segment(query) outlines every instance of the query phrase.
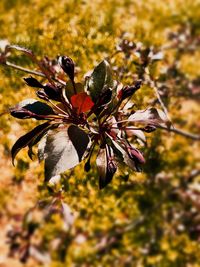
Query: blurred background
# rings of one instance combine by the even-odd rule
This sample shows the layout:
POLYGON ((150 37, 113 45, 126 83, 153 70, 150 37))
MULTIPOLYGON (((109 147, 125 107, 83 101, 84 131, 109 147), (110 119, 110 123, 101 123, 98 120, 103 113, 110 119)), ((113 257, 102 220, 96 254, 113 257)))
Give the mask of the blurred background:
MULTIPOLYGON (((168 0, 164 1, 142 0, 97 0, 93 1, 85 0, 0 0, 0 51, 8 43, 21 45, 31 49, 40 57, 47 56, 52 59, 60 55, 69 55, 76 63, 77 79, 80 79, 101 60, 112 55, 111 62, 116 78, 125 84, 131 84, 141 73, 141 64, 148 64, 151 75, 157 82, 159 94, 167 109, 173 125, 182 131, 177 133, 159 130, 147 135, 147 144, 142 148, 146 161, 143 172, 136 174, 127 169, 122 169, 109 185, 103 190, 98 190, 98 177, 95 164, 89 173, 85 173, 81 165, 63 175, 61 182, 53 188, 46 187, 43 182, 43 166, 36 161, 30 161, 25 150, 18 155, 16 166, 12 167, 10 152, 12 146, 19 137, 36 124, 35 122, 17 120, 6 114, 0 117, 0 229, 0 267, 21 266, 51 266, 55 267, 70 266, 114 266, 155 267, 200 267, 200 148, 199 144, 200 122, 200 2, 196 0, 168 0), (60 207, 57 200, 61 187, 63 203, 60 207), (140 48, 140 56, 136 58, 135 47, 140 48), (61 215, 60 208, 66 212, 61 215)), ((34 89, 26 86, 23 79, 28 74, 0 65, 0 113, 24 99, 34 97, 34 89)), ((144 85, 132 99, 138 109, 154 106, 161 107, 153 88, 144 85)), ((36 69, 35 65, 25 56, 18 53, 11 53, 9 61, 27 68, 36 69)))

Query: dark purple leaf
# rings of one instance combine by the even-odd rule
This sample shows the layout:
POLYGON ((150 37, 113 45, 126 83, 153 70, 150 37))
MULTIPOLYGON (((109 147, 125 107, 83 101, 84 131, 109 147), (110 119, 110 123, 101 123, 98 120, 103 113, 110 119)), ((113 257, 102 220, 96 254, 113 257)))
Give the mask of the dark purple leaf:
POLYGON ((44 91, 48 97, 48 98, 56 101, 61 102, 61 92, 62 92, 61 88, 58 88, 50 84, 47 84, 43 86, 44 91))
POLYGON ((48 115, 55 114, 52 108, 46 104, 42 102, 38 101, 34 99, 26 99, 18 104, 14 107, 10 109, 11 115, 12 115, 18 118, 22 118, 24 113, 24 117, 25 115, 25 110, 27 110, 27 114, 26 115, 28 119, 28 116, 33 117, 39 119, 40 119, 39 117, 37 118, 37 115, 48 115), (21 109, 21 113, 20 111, 21 109))
POLYGON ((23 148, 29 145, 31 142, 35 137, 36 136, 41 133, 44 129, 49 127, 49 122, 47 122, 45 123, 40 125, 36 127, 31 131, 24 135, 19 138, 13 146, 11 152, 12 158, 12 162, 14 166, 14 160, 19 151, 23 148))
POLYGON ((140 151, 135 148, 131 146, 127 146, 127 150, 130 158, 134 160, 136 163, 143 164, 145 163, 145 160, 143 156, 140 151))
POLYGON ((91 168, 90 159, 88 160, 87 161, 84 166, 84 170, 87 172, 89 172, 91 168))
POLYGON ((89 138, 87 134, 77 126, 75 125, 70 125, 68 129, 68 134, 71 141, 77 152, 79 159, 79 161, 81 161, 84 154, 87 148, 89 142, 89 138))
POLYGON ((127 98, 132 96, 140 87, 142 82, 143 81, 140 80, 136 81, 135 85, 131 86, 127 86, 123 88, 119 91, 118 97, 121 101, 127 98))
POLYGON ((14 117, 21 119, 34 118, 35 116, 35 114, 30 111, 23 108, 15 108, 17 109, 12 109, 10 112, 10 114, 14 117))
POLYGON ((117 142, 113 140, 112 139, 113 146, 114 144, 113 148, 115 153, 118 158, 119 163, 120 162, 123 162, 129 167, 133 170, 136 171, 140 171, 139 166, 139 161, 142 162, 144 158, 140 152, 138 154, 135 150, 131 155, 129 150, 128 152, 128 143, 126 148, 125 142, 126 144, 126 140, 125 139, 123 145, 121 142, 117 142))

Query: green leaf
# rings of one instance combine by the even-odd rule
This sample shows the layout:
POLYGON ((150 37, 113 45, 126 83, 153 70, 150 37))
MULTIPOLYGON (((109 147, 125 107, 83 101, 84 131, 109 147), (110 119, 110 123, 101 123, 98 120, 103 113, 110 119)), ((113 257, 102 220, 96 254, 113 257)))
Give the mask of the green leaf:
POLYGON ((89 78, 87 85, 87 89, 93 101, 96 103, 101 93, 105 90, 109 88, 112 88, 113 84, 111 68, 109 64, 106 60, 104 60, 97 66, 96 66, 93 72, 89 78))
POLYGON ((55 130, 50 130, 47 136, 44 150, 45 166, 45 180, 47 181, 63 172, 76 166, 83 158, 84 152, 85 152, 89 142, 89 138, 86 133, 75 125, 70 125, 66 127, 58 128, 55 130))

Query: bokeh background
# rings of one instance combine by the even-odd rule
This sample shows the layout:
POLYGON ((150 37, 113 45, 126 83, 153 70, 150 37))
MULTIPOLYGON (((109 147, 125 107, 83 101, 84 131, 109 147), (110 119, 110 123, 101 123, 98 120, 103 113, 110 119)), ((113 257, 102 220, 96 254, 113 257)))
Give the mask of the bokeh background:
MULTIPOLYGON (((200 154, 199 141, 194 138, 160 130, 147 135, 147 145, 142 149, 147 160, 142 173, 136 174, 127 169, 121 170, 108 187, 100 191, 98 187, 98 178, 95 166, 86 174, 81 165, 63 175, 62 181, 54 188, 47 188, 43 182, 43 168, 36 160, 31 162, 25 151, 20 152, 15 168, 11 164, 10 150, 17 138, 31 128, 35 122, 17 120, 6 114, 0 117, 0 154, 0 267, 21 266, 50 266, 54 267, 71 266, 114 266, 155 267, 200 267, 200 165, 199 160, 200 154), (59 212, 55 196, 63 188, 63 200, 68 215, 63 219, 59 212)), ((162 53, 164 59, 151 65, 152 74, 159 82, 159 92, 174 125, 179 129, 198 135, 200 131, 200 2, 196 0, 168 0, 164 1, 142 0, 81 0, 0 0, 0 43, 2 47, 5 42, 21 45, 31 49, 40 57, 46 55, 53 59, 60 55, 67 55, 73 58, 77 67, 77 77, 80 78, 104 58, 112 55, 122 41, 141 43, 144 48, 154 49, 162 53)), ((27 74, 0 65, 0 113, 24 98, 34 97, 34 90, 26 86, 22 79, 27 74)), ((138 70, 133 63, 134 57, 121 54, 112 61, 114 69, 124 83, 130 84, 138 70), (123 69, 127 75, 119 75, 123 69)), ((135 106, 139 109, 151 106, 160 106, 155 93, 149 86, 143 86, 134 97, 135 106)), ((11 62, 35 70, 34 64, 26 57, 14 52, 11 56, 11 62)))

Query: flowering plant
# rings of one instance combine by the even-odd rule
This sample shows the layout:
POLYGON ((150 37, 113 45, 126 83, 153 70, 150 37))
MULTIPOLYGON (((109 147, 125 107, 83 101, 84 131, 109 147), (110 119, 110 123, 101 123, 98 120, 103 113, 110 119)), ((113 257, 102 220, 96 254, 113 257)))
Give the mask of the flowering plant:
POLYGON ((42 101, 34 99, 26 99, 10 109, 10 114, 19 119, 33 119, 45 121, 26 134, 20 137, 13 146, 11 151, 13 163, 18 152, 24 147, 28 147, 28 154, 31 159, 33 158, 33 146, 39 143, 38 150, 38 155, 39 161, 45 159, 45 181, 55 181, 60 175, 63 172, 74 167, 85 159, 85 171, 90 171, 90 160, 94 151, 97 151, 97 155, 96 162, 99 174, 99 185, 100 189, 104 188, 112 180, 113 176, 117 170, 119 163, 124 163, 130 167, 133 171, 141 171, 141 165, 145 163, 145 159, 140 151, 130 143, 129 138, 134 135, 137 138, 143 141, 145 140, 144 132, 151 132, 155 130, 157 126, 161 126, 167 122, 167 118, 161 110, 154 108, 148 108, 145 110, 134 110, 134 106, 131 99, 134 94, 141 86, 141 80, 136 80, 131 86, 124 86, 113 78, 111 67, 108 61, 104 60, 96 66, 91 74, 86 76, 83 83, 79 83, 75 82, 75 65, 72 59, 66 56, 60 56, 57 61, 52 61, 46 58, 42 61, 38 61, 32 51, 16 46, 7 46, 7 52, 12 49, 16 49, 23 52, 29 56, 37 63, 41 70, 40 74, 49 81, 44 84, 31 76, 24 79, 28 86, 37 88, 36 94, 42 101), (64 74, 67 74, 68 79, 67 81, 64 74))

